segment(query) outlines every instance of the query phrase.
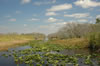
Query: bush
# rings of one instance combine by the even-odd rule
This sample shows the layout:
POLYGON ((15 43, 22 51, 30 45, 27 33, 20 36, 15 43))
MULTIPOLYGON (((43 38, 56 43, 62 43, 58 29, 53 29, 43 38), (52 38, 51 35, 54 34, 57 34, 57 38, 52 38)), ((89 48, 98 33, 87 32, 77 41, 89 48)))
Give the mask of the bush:
POLYGON ((94 33, 90 35, 89 44, 91 45, 89 46, 91 50, 95 50, 94 51, 99 49, 100 47, 100 32, 98 33, 94 33))

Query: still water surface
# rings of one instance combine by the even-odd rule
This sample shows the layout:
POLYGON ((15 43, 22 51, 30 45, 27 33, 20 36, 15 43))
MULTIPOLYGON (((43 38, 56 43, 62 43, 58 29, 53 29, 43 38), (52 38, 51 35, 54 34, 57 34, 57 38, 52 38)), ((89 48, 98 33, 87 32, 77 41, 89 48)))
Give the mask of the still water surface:
MULTIPOLYGON (((0 52, 0 66, 17 66, 17 65, 14 61, 13 57, 9 57, 7 58, 3 56, 1 56, 3 54, 9 54, 9 52, 5 51, 1 52, 0 52)), ((87 55, 91 54, 89 50, 87 49, 83 50, 85 49, 82 49, 78 50, 65 50, 58 52, 62 54, 68 55, 81 54, 87 55)), ((27 49, 32 47, 29 46, 23 46, 15 48, 11 48, 7 51, 13 51, 14 50, 19 51, 17 50, 22 50, 27 49)), ((84 60, 83 58, 79 58, 78 62, 79 66, 90 66, 88 65, 84 65, 83 59, 84 60)), ((98 66, 97 63, 96 59, 91 59, 93 63, 93 66, 98 66)), ((18 66, 27 66, 25 64, 21 64, 18 66)), ((67 65, 70 66, 74 66, 72 65, 67 65)), ((45 66, 44 64, 43 66, 45 66)))

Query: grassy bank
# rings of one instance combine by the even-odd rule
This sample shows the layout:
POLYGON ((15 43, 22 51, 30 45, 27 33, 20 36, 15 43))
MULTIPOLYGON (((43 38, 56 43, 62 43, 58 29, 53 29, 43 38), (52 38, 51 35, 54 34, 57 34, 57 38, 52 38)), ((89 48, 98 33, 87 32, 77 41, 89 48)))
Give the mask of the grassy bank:
POLYGON ((8 48, 16 47, 22 45, 23 45, 31 41, 32 40, 17 40, 13 41, 5 42, 0 42, 0 51, 4 51, 9 49, 8 48))
MULTIPOLYGON (((0 34, 0 51, 4 50, 8 50, 8 48, 15 47, 21 45, 22 45, 29 42, 33 40, 36 40, 35 37, 36 34, 0 34)), ((43 36, 39 34, 40 35, 37 40, 39 39, 43 39, 44 38, 40 36, 43 36)))
POLYGON ((34 36, 30 35, 25 35, 13 34, 2 34, 4 35, 0 35, 0 42, 9 42, 19 40, 29 40, 33 39, 34 41, 34 36))
POLYGON ((88 39, 80 38, 73 38, 71 39, 58 40, 53 40, 49 42, 52 44, 58 44, 64 46, 66 48, 87 48, 89 45, 89 40, 88 39))

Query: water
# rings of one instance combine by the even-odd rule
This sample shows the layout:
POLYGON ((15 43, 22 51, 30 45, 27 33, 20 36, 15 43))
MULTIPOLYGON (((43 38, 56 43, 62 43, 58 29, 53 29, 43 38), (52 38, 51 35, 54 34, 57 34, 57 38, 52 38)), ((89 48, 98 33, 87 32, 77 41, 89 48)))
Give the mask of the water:
MULTIPOLYGON (((4 51, 2 52, 0 52, 0 61, 0 66, 17 66, 17 65, 14 61, 13 57, 7 57, 7 58, 3 56, 1 56, 3 54, 8 54, 10 52, 4 51)), ((60 54, 69 55, 80 54, 89 55, 90 53, 91 52, 87 49, 73 50, 69 50, 65 49, 65 50, 59 52, 60 54)), ((15 48, 11 48, 7 51, 11 51, 16 50, 16 51, 21 50, 32 48, 29 46, 22 46, 20 47, 15 48)), ((83 63, 84 59, 83 58, 79 58, 79 61, 78 59, 79 66, 90 66, 88 65, 84 65, 84 61, 83 63)), ((93 66, 98 66, 97 63, 96 59, 91 59, 93 63, 93 66)), ((21 64, 18 66, 27 66, 25 64, 21 64)), ((70 66, 74 66, 72 65, 67 65, 70 66)), ((56 52, 52 52, 50 53, 54 53, 56 52)), ((44 64, 43 66, 45 66, 44 64)), ((51 65, 50 64, 50 66, 51 66, 51 65)))
MULTIPOLYGON (((92 52, 88 49, 82 49, 78 50, 80 49, 70 50, 66 49, 62 51, 60 51, 61 54, 68 55, 72 55, 79 54, 86 55, 90 55, 91 53, 92 52)), ((83 58, 79 58, 78 62, 79 66, 90 66, 92 65, 85 65, 84 62, 85 59, 83 58)), ((91 60, 93 64, 92 66, 98 66, 99 66, 97 62, 97 60, 98 59, 95 58, 91 59, 91 60)), ((66 65, 69 66, 71 65, 66 65)), ((73 65, 72 64, 72 66, 73 66, 73 65)))
POLYGON ((48 41, 48 37, 46 36, 44 40, 44 42, 47 42, 48 41))
MULTIPOLYGON (((1 66, 17 66, 15 62, 14 61, 13 57, 7 57, 7 58, 3 56, 1 56, 3 54, 9 54, 9 52, 5 51, 4 51, 0 52, 0 65, 1 66)), ((20 46, 22 47, 12 48, 8 49, 8 51, 13 51, 14 50, 19 51, 17 50, 22 50, 27 49, 32 47, 29 46, 20 46)), ((25 64, 20 64, 20 66, 25 66, 25 64)))

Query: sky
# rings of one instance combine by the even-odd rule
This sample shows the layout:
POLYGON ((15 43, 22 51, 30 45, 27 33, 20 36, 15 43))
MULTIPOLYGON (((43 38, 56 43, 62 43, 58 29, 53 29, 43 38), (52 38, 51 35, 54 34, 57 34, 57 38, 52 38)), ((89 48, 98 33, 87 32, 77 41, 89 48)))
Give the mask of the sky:
POLYGON ((56 32, 59 28, 63 27, 66 23, 72 22, 89 23, 95 23, 95 19, 100 17, 100 0, 0 0, 0 33, 10 33, 14 32, 21 33, 27 33, 38 32, 46 34, 48 34, 56 32))

